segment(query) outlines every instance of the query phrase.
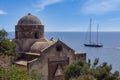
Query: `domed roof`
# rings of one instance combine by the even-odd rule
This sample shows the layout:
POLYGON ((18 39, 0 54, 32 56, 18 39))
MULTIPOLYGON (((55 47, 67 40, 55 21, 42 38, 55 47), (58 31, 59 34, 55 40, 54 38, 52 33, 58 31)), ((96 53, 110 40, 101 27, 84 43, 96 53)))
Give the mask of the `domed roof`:
POLYGON ((29 13, 27 14, 29 15, 24 16, 18 21, 18 25, 41 25, 41 21, 35 16, 34 16, 29 13))

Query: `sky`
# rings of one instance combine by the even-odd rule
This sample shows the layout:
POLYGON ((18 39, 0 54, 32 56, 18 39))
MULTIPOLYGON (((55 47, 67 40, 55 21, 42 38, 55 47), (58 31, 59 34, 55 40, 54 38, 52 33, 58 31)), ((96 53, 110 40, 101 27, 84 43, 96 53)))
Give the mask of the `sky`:
POLYGON ((97 24, 99 24, 99 31, 120 31, 120 0, 0 0, 0 29, 4 29, 7 31, 12 32, 10 31, 15 31, 15 24, 16 26, 20 18, 30 13, 33 15, 34 15, 39 18, 42 23, 45 27, 45 31, 51 31, 58 32, 58 31, 79 32, 87 31, 89 29, 90 17, 92 20, 92 31, 96 31, 97 27, 97 24))

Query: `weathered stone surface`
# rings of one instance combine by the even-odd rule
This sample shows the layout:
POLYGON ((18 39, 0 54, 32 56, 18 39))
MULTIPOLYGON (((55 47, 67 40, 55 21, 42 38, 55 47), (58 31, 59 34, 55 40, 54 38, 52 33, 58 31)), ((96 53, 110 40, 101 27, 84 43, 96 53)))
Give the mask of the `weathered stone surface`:
POLYGON ((29 14, 21 18, 18 22, 18 23, 15 28, 15 38, 18 39, 29 39, 27 38, 32 39, 37 39, 44 38, 44 25, 42 25, 41 21, 35 16, 34 16, 29 13, 29 14))
POLYGON ((19 20, 17 25, 15 27, 15 39, 13 40, 16 44, 17 45, 17 49, 16 49, 19 54, 22 54, 14 60, 16 61, 14 62, 18 62, 22 64, 23 62, 23 65, 25 60, 25 67, 29 70, 34 69, 38 71, 38 72, 42 72, 42 73, 44 76, 44 80, 64 80, 64 78, 63 67, 68 64, 72 63, 77 60, 85 60, 86 58, 86 54, 80 54, 82 53, 75 54, 75 51, 67 45, 60 40, 54 40, 52 37, 51 40, 48 40, 44 38, 44 26, 43 26, 38 18, 30 14, 27 14, 29 15, 23 17, 19 20))
POLYGON ((28 25, 30 24, 35 25, 33 24, 37 25, 35 24, 40 25, 42 24, 40 20, 35 16, 30 13, 27 13, 29 14, 23 17, 18 21, 18 25, 28 25))
POLYGON ((53 57, 55 58, 52 57, 48 59, 48 80, 64 80, 64 67, 69 64, 69 58, 67 57, 55 57, 57 58, 53 57))

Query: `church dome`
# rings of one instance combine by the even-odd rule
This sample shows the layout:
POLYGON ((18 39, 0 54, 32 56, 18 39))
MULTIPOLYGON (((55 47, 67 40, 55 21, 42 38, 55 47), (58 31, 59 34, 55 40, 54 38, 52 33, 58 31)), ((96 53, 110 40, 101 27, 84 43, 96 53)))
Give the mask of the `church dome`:
POLYGON ((18 21, 18 25, 42 25, 41 21, 35 16, 30 14, 29 12, 28 15, 24 16, 18 21))

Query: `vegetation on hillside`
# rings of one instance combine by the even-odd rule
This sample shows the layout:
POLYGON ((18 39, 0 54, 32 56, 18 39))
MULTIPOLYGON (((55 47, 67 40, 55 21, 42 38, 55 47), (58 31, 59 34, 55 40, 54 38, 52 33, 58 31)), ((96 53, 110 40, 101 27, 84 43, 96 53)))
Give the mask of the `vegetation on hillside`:
POLYGON ((41 80, 42 78, 42 74, 37 72, 38 71, 33 70, 29 72, 32 74, 28 75, 29 74, 27 70, 28 69, 18 67, 14 65, 10 65, 12 66, 3 66, 5 67, 0 66, 0 80, 41 80))
POLYGON ((16 54, 16 49, 15 51, 16 47, 15 43, 14 43, 8 39, 6 38, 8 34, 3 28, 1 31, 0 29, 0 80, 41 80, 42 78, 42 74, 36 71, 37 70, 32 70, 28 72, 27 69, 15 66, 16 65, 12 65, 8 64, 9 62, 9 56, 15 56, 16 54))
POLYGON ((5 55, 10 56, 16 55, 15 47, 16 49, 16 47, 14 43, 13 42, 6 38, 8 34, 3 28, 1 31, 0 29, 0 55, 4 55, 5 57, 5 55))
POLYGON ((98 65, 99 60, 97 59, 96 58, 93 64, 92 65, 90 60, 87 61, 89 62, 79 61, 78 61, 72 64, 70 64, 65 67, 65 72, 64 70, 65 74, 65 80, 120 80, 119 77, 119 73, 120 72, 116 71, 113 73, 111 73, 112 67, 113 66, 109 65, 105 62, 104 62, 100 65, 98 65))

